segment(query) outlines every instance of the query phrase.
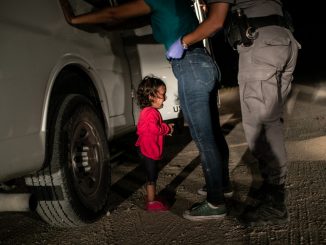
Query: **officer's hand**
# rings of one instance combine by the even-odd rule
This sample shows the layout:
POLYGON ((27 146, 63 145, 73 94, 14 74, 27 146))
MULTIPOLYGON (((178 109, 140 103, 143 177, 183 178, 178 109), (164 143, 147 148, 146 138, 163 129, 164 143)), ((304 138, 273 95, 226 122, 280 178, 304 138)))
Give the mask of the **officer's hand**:
POLYGON ((179 39, 174 42, 170 47, 166 53, 167 60, 168 59, 178 59, 182 58, 183 54, 184 54, 185 50, 182 44, 181 39, 180 37, 179 39))

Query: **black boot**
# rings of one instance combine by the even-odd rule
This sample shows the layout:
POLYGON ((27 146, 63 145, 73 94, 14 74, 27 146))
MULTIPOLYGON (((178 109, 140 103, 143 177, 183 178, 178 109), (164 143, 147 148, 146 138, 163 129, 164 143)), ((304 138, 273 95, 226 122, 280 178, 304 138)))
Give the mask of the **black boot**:
POLYGON ((246 204, 250 206, 255 207, 259 205, 263 202, 268 202, 270 198, 270 195, 268 195, 270 192, 270 185, 268 184, 264 181, 261 186, 257 189, 256 187, 251 187, 247 195, 247 197, 246 204))
POLYGON ((284 185, 274 185, 269 184, 260 189, 266 193, 260 192, 260 199, 256 206, 246 209, 243 214, 238 217, 239 221, 246 226, 255 226, 271 224, 271 225, 282 224, 288 222, 288 216, 287 209, 285 203, 285 192, 284 185))

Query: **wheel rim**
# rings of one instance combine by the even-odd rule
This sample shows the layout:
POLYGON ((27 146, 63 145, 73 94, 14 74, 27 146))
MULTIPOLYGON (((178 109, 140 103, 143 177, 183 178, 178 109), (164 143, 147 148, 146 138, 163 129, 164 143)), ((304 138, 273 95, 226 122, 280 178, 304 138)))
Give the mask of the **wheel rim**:
POLYGON ((97 195, 100 188, 101 182, 101 174, 103 166, 103 154, 101 141, 99 137, 99 134, 94 126, 90 123, 86 121, 80 121, 75 127, 72 133, 70 153, 72 158, 72 171, 75 188, 84 205, 92 209, 92 210, 97 209, 98 204, 97 195))

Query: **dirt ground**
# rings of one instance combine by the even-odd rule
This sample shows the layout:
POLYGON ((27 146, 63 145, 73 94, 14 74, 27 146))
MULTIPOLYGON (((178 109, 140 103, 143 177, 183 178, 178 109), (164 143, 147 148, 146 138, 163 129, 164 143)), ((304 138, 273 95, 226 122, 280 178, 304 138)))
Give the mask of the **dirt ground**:
MULTIPOLYGON (((41 221, 35 213, 0 213, 0 244, 188 244, 326 244, 326 109, 326 86, 322 82, 311 84, 295 84, 290 98, 285 108, 285 127, 286 143, 289 159, 289 172, 286 185, 287 191, 287 202, 290 219, 288 224, 280 226, 268 226, 253 228, 246 228, 240 225, 233 215, 242 211, 252 181, 259 181, 256 163, 248 151, 242 128, 237 88, 222 89, 220 93, 222 105, 221 110, 221 121, 230 149, 230 174, 235 193, 230 208, 230 215, 218 221, 191 222, 182 218, 182 212, 196 202, 204 199, 195 192, 203 185, 203 176, 197 149, 190 137, 187 128, 167 140, 165 156, 161 166, 158 183, 158 188, 161 194, 170 197, 174 202, 170 211, 163 213, 152 214, 144 211, 144 176, 133 151, 126 152, 124 160, 115 166, 113 170, 112 201, 112 213, 94 224, 75 229, 61 229, 50 227, 41 221)), ((133 139, 129 139, 127 144, 133 145, 133 139)))

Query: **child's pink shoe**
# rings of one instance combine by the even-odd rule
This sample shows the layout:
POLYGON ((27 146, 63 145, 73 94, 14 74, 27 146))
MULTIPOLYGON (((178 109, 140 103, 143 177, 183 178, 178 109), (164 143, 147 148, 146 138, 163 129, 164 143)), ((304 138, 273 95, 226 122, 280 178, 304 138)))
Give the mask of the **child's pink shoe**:
POLYGON ((157 200, 155 200, 151 202, 147 202, 146 206, 146 210, 149 212, 160 212, 169 210, 168 206, 162 202, 157 200))

